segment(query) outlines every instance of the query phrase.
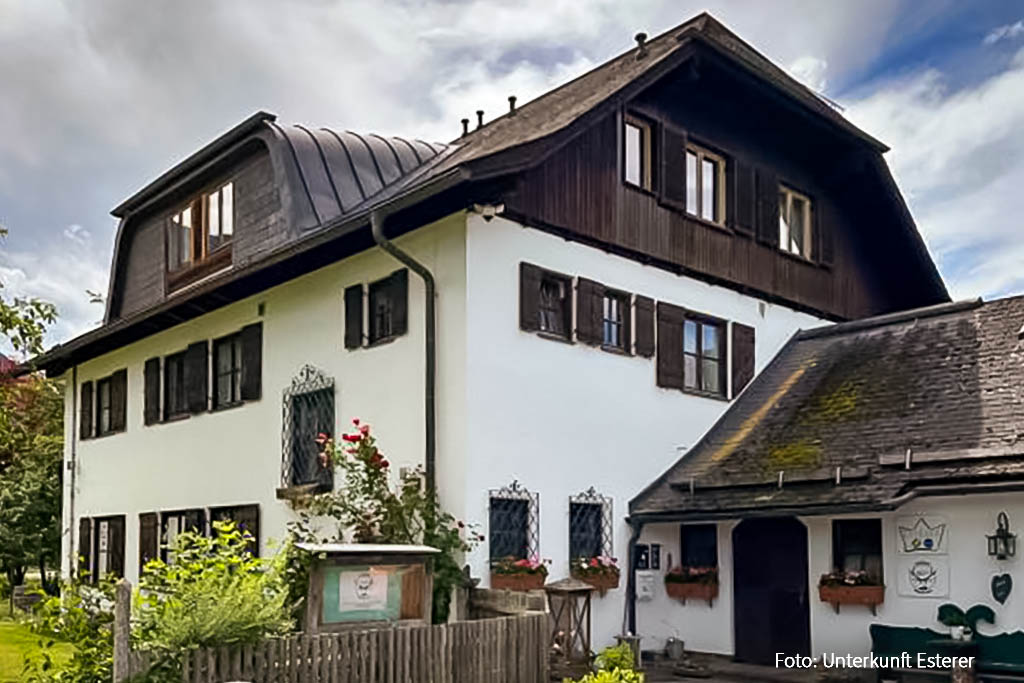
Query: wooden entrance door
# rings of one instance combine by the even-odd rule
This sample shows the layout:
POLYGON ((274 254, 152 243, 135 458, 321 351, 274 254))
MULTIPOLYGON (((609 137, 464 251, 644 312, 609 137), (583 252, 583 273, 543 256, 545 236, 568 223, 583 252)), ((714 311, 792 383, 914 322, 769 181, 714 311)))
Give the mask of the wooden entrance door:
POLYGON ((735 655, 738 661, 774 665, 776 653, 810 655, 808 584, 808 547, 806 527, 796 518, 744 519, 733 531, 735 655))

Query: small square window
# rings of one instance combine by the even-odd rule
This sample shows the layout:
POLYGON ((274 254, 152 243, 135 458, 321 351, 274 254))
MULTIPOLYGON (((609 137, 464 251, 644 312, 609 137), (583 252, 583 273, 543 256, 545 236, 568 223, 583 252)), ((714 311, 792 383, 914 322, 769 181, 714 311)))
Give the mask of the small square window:
POLYGON ((725 183, 725 160, 720 156, 708 150, 691 144, 686 150, 686 175, 687 191, 686 202, 687 212, 706 221, 721 225, 724 225, 725 183))
POLYGON ((881 519, 846 519, 844 520, 833 520, 832 528, 833 536, 833 565, 836 571, 865 571, 871 579, 880 583, 882 579, 882 554, 881 519))
POLYGON ((785 186, 779 186, 779 245, 781 250, 807 259, 811 259, 812 223, 812 204, 809 198, 785 186))
POLYGON ((407 298, 407 270, 401 270, 384 279, 371 283, 368 288, 369 322, 369 331, 368 340, 370 344, 387 340, 405 333, 404 315, 399 312, 404 311, 407 298))
POLYGON ((717 550, 717 527, 713 524, 696 524, 692 525, 682 525, 680 529, 681 551, 680 559, 683 567, 717 567, 718 563, 717 550))
POLYGON ((240 335, 234 334, 214 341, 214 408, 229 406, 238 403, 241 399, 241 344, 240 335))
POLYGON ((629 304, 629 299, 627 295, 606 290, 602 298, 602 345, 609 348, 625 350, 628 342, 628 331, 626 327, 626 315, 629 304))
POLYGON ((538 305, 538 323, 540 331, 568 339, 569 337, 571 308, 569 295, 570 289, 570 281, 564 277, 549 273, 544 273, 541 278, 538 305))
POLYGON ((185 351, 165 357, 164 362, 164 419, 169 419, 188 414, 187 398, 184 379, 185 361, 185 351))
POLYGON ((635 117, 625 117, 624 132, 623 177, 626 183, 650 191, 652 187, 651 138, 651 125, 635 117))

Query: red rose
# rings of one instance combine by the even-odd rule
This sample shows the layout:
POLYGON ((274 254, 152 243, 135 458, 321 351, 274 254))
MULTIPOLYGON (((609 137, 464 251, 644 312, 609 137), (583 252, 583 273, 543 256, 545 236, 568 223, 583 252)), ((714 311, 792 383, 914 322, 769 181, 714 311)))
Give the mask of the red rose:
POLYGON ((354 425, 358 427, 360 423, 360 422, 359 418, 353 418, 352 422, 353 424, 354 425))
POLYGON ((361 440, 361 436, 357 434, 344 434, 342 437, 344 441, 351 442, 357 442, 361 440))

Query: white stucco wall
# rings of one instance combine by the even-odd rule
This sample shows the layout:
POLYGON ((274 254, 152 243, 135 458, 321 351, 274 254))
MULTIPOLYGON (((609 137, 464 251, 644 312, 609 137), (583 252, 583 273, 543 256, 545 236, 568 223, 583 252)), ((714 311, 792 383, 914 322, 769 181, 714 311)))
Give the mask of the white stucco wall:
MULTIPOLYGON (((310 363, 335 379, 337 430, 348 430, 354 416, 371 423, 396 474, 402 465, 423 464, 424 313, 422 280, 410 272, 408 333, 388 344, 351 351, 344 348, 343 289, 350 284, 374 282, 403 266, 379 249, 372 249, 81 364, 77 382, 101 378, 118 369, 128 368, 127 431, 78 443, 72 507, 71 476, 65 478, 64 570, 68 570, 69 537, 78 531, 68 518, 73 506, 75 520, 83 516, 126 515, 125 570, 128 579, 136 580, 138 569, 138 513, 150 511, 260 503, 262 547, 271 539, 280 539, 291 516, 289 505, 276 499, 282 456, 282 393, 302 366, 310 363), (195 341, 218 338, 260 319, 263 323, 262 399, 221 411, 193 415, 187 419, 149 426, 143 426, 143 364, 147 358, 175 353, 195 341), (262 319, 256 314, 259 303, 266 305, 262 319)), ((465 219, 461 212, 395 241, 432 269, 438 284, 438 328, 447 331, 439 348, 438 370, 439 402, 438 441, 440 450, 460 450, 463 437, 465 293, 465 219)), ((77 439, 77 418, 71 414, 74 391, 70 370, 66 375, 66 434, 77 439)), ((66 440, 65 458, 71 461, 71 439, 66 440)))
MULTIPOLYGON (((682 450, 694 444, 728 406, 727 402, 656 387, 654 359, 612 354, 584 345, 555 342, 518 329, 519 263, 524 261, 565 274, 583 276, 613 287, 756 327, 756 369, 760 371, 796 329, 821 325, 819 319, 730 290, 679 276, 499 218, 488 221, 471 214, 467 226, 467 321, 466 459, 461 472, 444 474, 464 478, 466 499, 458 514, 487 528, 488 492, 516 481, 540 495, 540 556, 552 559, 551 579, 567 576, 569 496, 592 487, 613 499, 615 553, 624 567, 629 533, 624 522, 628 501, 676 460, 682 450)), ((595 648, 608 643, 622 630, 625 587, 624 577, 619 588, 593 600, 595 648)), ((488 579, 486 542, 469 558, 475 575, 488 579)))

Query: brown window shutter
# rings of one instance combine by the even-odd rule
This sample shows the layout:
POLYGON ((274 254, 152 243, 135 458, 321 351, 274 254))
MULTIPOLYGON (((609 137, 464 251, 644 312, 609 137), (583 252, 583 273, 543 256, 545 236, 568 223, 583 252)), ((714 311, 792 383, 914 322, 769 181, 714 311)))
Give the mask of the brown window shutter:
POLYGON ((345 348, 350 349, 358 348, 362 345, 363 337, 363 317, 364 289, 362 283, 345 288, 344 293, 344 318, 345 322, 344 341, 345 348))
POLYGON ((812 249, 814 253, 815 260, 823 265, 830 266, 834 264, 834 233, 836 226, 830 219, 832 214, 828 212, 823 202, 812 202, 811 211, 812 215, 813 235, 812 249))
POLYGON ((733 158, 728 165, 729 173, 727 180, 727 194, 729 198, 728 204, 731 208, 731 223, 734 230, 738 233, 748 236, 754 235, 756 220, 756 211, 755 174, 753 166, 741 159, 733 158))
POLYGON ((116 371, 111 377, 110 386, 110 398, 111 402, 110 425, 112 432, 124 431, 126 426, 127 382, 127 371, 124 369, 116 371))
POLYGON ((262 368, 262 323, 258 322, 243 327, 240 333, 241 363, 240 396, 241 400, 259 400, 261 396, 262 368))
POLYGON ((686 211, 686 192, 687 188, 686 171, 686 151, 687 137, 684 131, 669 124, 662 124, 660 128, 661 138, 659 153, 661 161, 659 176, 659 199, 661 203, 681 211, 686 211))
POLYGON ((576 295, 576 332, 578 341, 588 344, 597 345, 603 341, 602 328, 602 310, 604 286, 597 282, 580 277, 577 282, 576 295))
POLYGON ((93 436, 94 420, 94 409, 93 405, 94 397, 94 386, 92 381, 87 381, 81 384, 80 395, 80 439, 88 439, 93 436))
POLYGON ((402 269, 390 275, 389 289, 393 307, 392 312, 392 332, 395 336, 407 334, 408 328, 408 269, 402 269))
POLYGON ((184 515, 185 531, 196 532, 202 535, 206 535, 206 515, 204 509, 198 508, 184 511, 184 515))
POLYGON ((81 517, 79 523, 79 529, 78 548, 79 562, 78 569, 80 579, 84 573, 92 573, 92 519, 87 517, 81 517))
POLYGON ((652 357, 655 351, 654 334, 654 300, 648 297, 637 295, 635 301, 635 328, 636 354, 646 358, 652 357))
POLYGON ((109 572, 118 577, 124 577, 125 557, 125 519, 124 515, 108 519, 108 542, 110 550, 109 555, 109 572))
POLYGON ((139 514, 139 571, 140 577, 146 564, 151 560, 158 558, 159 554, 159 533, 158 514, 153 512, 139 514))
POLYGON ((160 357, 146 360, 144 366, 144 425, 151 425, 160 421, 160 390, 161 386, 160 365, 160 357))
POLYGON ((623 337, 622 344, 622 349, 629 354, 633 354, 632 337, 632 323, 631 319, 632 315, 632 294, 625 293, 623 296, 622 316, 623 320, 622 333, 623 337))
POLYGON ((754 377, 755 369, 755 328, 739 323, 732 323, 732 396, 736 397, 754 377))
POLYGON ((253 541, 250 545, 250 549, 254 556, 259 557, 260 549, 260 517, 258 505, 247 505, 236 508, 234 515, 234 520, 241 531, 246 531, 253 537, 253 541))
POLYGON ((757 240, 772 246, 778 246, 779 234, 779 206, 778 201, 779 183, 776 174, 770 169, 761 167, 756 170, 757 216, 757 240))
POLYGON ((661 387, 682 389, 684 385, 683 342, 683 330, 684 310, 676 306, 662 302, 657 302, 657 343, 656 384, 661 387))
POLYGON ((185 355, 184 380, 187 406, 190 413, 198 413, 207 410, 208 380, 208 344, 206 340, 188 345, 185 355))
POLYGON ((537 331, 539 327, 539 296, 542 270, 536 266, 523 262, 520 266, 520 328, 526 331, 537 331))

